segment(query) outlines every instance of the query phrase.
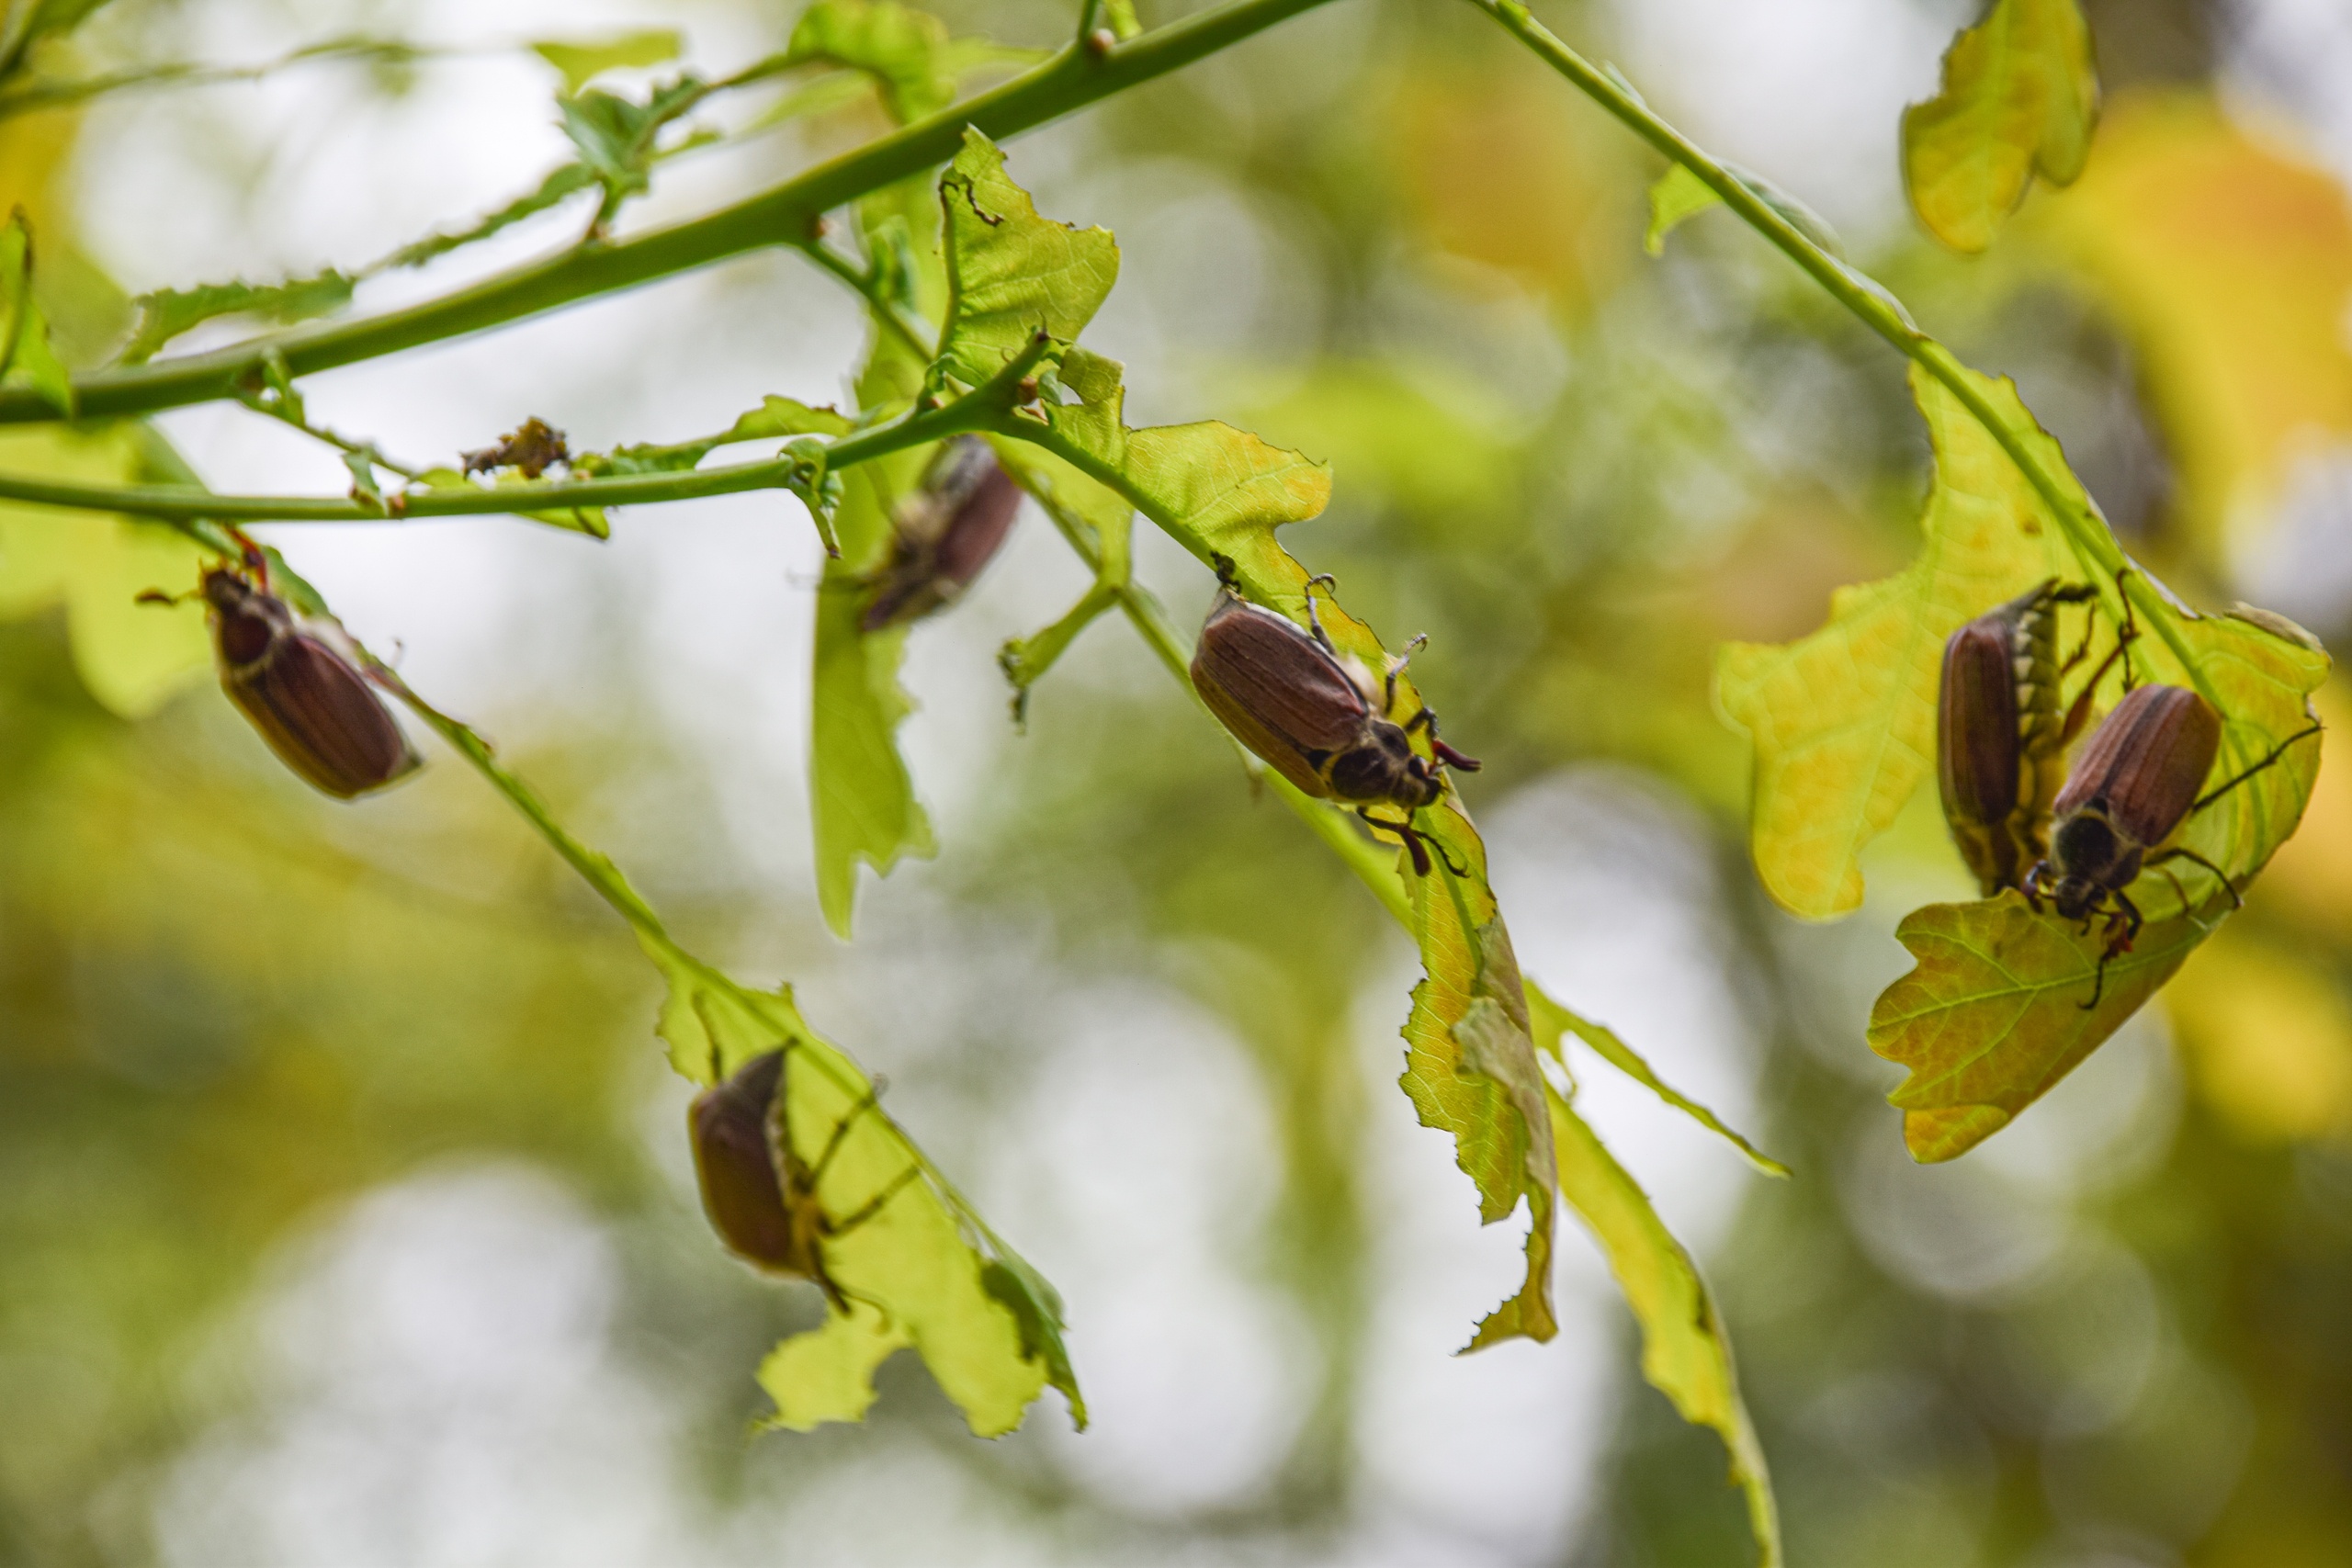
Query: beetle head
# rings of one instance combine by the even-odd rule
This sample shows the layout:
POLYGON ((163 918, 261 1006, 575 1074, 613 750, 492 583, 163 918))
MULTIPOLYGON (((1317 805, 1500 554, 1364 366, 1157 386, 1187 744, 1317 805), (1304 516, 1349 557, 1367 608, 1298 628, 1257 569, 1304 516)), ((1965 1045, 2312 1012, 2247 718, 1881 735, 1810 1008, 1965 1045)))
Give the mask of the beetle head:
POLYGON ((1403 728, 1384 719, 1368 720, 1363 739, 1339 754, 1330 763, 1328 775, 1333 793, 1342 799, 1390 803, 1410 810, 1434 804, 1443 794, 1442 777, 1429 761, 1415 753, 1403 728))
POLYGON ((2084 919, 2102 903, 2108 895, 2125 886, 2139 872, 2140 852, 2124 841, 2109 822, 2103 802, 2096 802, 2060 819, 2053 831, 2050 855, 2058 874, 2052 896, 2062 919, 2084 919))
POLYGON ((247 581, 241 574, 230 569, 214 569, 204 572, 200 591, 213 611, 219 649, 224 662, 233 669, 250 665, 265 657, 277 635, 290 627, 291 618, 282 603, 247 581))

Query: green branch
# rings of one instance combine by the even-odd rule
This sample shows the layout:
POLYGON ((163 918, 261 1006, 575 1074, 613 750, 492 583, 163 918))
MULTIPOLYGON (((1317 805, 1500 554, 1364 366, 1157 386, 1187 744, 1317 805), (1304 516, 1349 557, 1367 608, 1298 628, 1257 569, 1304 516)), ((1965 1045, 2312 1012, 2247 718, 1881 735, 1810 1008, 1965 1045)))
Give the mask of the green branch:
MULTIPOLYGON (((2069 490, 2068 476, 2052 472, 2018 430, 2012 429, 1984 396, 1969 369, 1942 344, 1917 329, 1894 296, 1826 250, 1743 182, 1657 115, 1614 73, 1596 66, 1532 18, 1522 0, 1468 0, 1659 152, 1691 173, 1740 218, 1796 264, 1855 317, 1946 387, 2010 458, 2046 504, 2104 597, 2110 595, 2119 574, 2131 565, 2102 517, 2069 490)), ((2168 617, 2172 608, 2140 573, 2133 572, 2122 588, 2201 686, 2197 662, 2168 617)))
MULTIPOLYGON (((650 504, 762 490, 790 489, 810 483, 816 452, 790 445, 776 458, 715 468, 489 487, 413 489, 387 498, 386 507, 351 499, 220 494, 194 485, 112 485, 76 483, 0 474, 0 501, 142 516, 172 521, 200 518, 242 522, 378 523, 395 520, 650 504)), ((922 411, 820 446, 825 469, 845 468, 902 449, 997 425, 1004 409, 1035 396, 1028 378, 1054 344, 1040 336, 986 384, 938 408, 922 411)))
MULTIPOLYGON (((806 244, 823 213, 952 158, 968 124, 1001 141, 1206 57, 1328 0, 1226 0, 1225 4, 1105 51, 1071 45, 1043 64, 991 90, 818 166, 784 184, 701 218, 619 241, 588 243, 433 300, 360 320, 291 330, 214 352, 86 376, 75 384, 83 417, 120 416, 229 397, 275 352, 298 377, 476 333, 770 246, 806 244)), ((55 409, 28 389, 0 389, 0 423, 52 421, 55 409)))

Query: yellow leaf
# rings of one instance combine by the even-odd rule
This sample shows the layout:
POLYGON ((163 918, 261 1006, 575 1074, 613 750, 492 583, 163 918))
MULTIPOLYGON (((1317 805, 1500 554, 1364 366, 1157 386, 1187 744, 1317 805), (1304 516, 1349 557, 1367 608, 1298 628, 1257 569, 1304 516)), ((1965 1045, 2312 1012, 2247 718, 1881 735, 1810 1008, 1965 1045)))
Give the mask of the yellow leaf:
POLYGON ((2082 172, 2098 109, 2098 92, 2089 33, 2074 0, 1996 0, 1984 22, 1959 34, 1944 59, 1941 90, 1935 99, 1907 108, 1902 121, 1903 169, 1912 206, 1924 225, 1947 244, 1973 254, 1986 249, 2037 174, 2056 186, 2070 185, 2082 172))
MULTIPOLYGON (((1936 459, 1933 487, 1922 518, 1923 547, 1912 564, 1894 577, 1838 591, 1827 625, 1786 645, 1729 644, 1718 660, 1717 701, 1726 717, 1754 739, 1756 763, 1751 835, 1755 864, 1770 894, 1792 913, 1816 919, 1843 915, 1860 905, 1863 888, 1858 860, 1861 847, 1887 827, 1934 764, 1937 698, 1943 643, 1961 623, 2050 576, 2078 573, 2046 505, 1992 437, 1943 386, 1915 367, 1911 388, 1928 424, 1936 459)), ((2067 471, 2055 442, 2037 426, 2009 382, 1979 377, 1981 389, 2060 474, 2067 471)))

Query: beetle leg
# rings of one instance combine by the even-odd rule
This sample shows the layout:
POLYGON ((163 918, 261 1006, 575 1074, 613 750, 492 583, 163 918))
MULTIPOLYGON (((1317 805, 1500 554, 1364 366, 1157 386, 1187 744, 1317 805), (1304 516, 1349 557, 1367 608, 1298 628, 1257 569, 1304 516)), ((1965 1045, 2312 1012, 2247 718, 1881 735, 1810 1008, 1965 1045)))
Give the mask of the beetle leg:
MULTIPOLYGON (((1393 712, 1396 702, 1396 684, 1397 677, 1408 664, 1412 654, 1428 642, 1427 633, 1417 634, 1405 644, 1402 654, 1388 660, 1385 682, 1383 711, 1385 716, 1393 712)), ((1405 728, 1409 731, 1413 726, 1409 721, 1405 728)))
POLYGON ((1338 658, 1338 651, 1321 625, 1316 607, 1313 589, 1318 582, 1326 585, 1336 595, 1336 578, 1330 573, 1322 573, 1308 579, 1305 589, 1305 605, 1313 637, 1318 645, 1334 658, 1338 658))
MULTIPOLYGON (((2098 685, 2120 658, 2125 662, 2127 691, 2131 689, 2128 648, 2139 633, 2128 622, 2126 631, 2119 635, 2116 646, 2094 671, 2069 709, 2061 730, 2060 746, 2062 750, 2075 739, 2086 725, 2098 685)), ((2091 638, 2087 632, 2083 648, 2066 665, 2069 669, 2086 653, 2091 638)))
MULTIPOLYGON (((2153 865, 2174 859, 2185 859, 2205 869, 2216 876, 2232 897, 2233 908, 2244 908, 2244 899, 2232 878, 2218 866, 2198 852, 2182 846, 2176 846, 2152 856, 2146 863, 2153 865)), ((2188 907, 2188 902, 2184 894, 2183 902, 2184 912, 2188 907)))
POLYGON ((2163 857, 2150 857, 2144 863, 2145 869, 2152 869, 2165 876, 2172 886, 2179 904, 2180 913, 2185 917, 2191 906, 2184 886, 2175 873, 2167 866, 2158 863, 2163 857))
POLYGON ((1396 833, 1411 856, 1417 875, 1425 877, 1430 874, 1431 864, 1423 842, 1424 836, 1408 823, 1389 821, 1374 817, 1369 807, 1356 807, 1356 813, 1371 829, 1396 833))
POLYGON ((871 1219, 902 1190, 922 1174, 920 1165, 910 1163, 899 1175, 894 1178, 858 1209, 838 1220, 826 1220, 827 1234, 836 1235, 842 1235, 871 1219))
POLYGON ((2321 732, 2324 726, 2315 721, 2306 728, 2282 742, 2262 760, 2197 800, 2190 808, 2191 813, 2200 810, 2281 759, 2289 748, 2302 739, 2321 732))
POLYGON ((878 1099, 882 1086, 877 1080, 844 1115, 832 1130, 816 1160, 807 1168, 805 1179, 808 1191, 813 1192, 828 1167, 859 1118, 878 1107, 878 1099))
POLYGON ((2040 914, 2042 908, 2041 900, 2042 886, 2050 870, 2047 859, 2040 859, 2029 869, 2019 886, 2019 890, 2035 914, 2040 914))

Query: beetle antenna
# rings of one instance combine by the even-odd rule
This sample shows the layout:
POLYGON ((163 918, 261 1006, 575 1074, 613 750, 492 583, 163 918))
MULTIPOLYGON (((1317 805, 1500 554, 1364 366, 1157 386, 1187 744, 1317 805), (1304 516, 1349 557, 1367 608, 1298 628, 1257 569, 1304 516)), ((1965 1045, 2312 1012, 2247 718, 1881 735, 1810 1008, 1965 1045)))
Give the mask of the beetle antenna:
POLYGON ((2226 783, 2197 800, 2190 808, 2190 813, 2202 809, 2281 759, 2289 748, 2302 739, 2321 732, 2324 727, 2315 719, 2309 727, 2280 743, 2269 754, 2226 783))

